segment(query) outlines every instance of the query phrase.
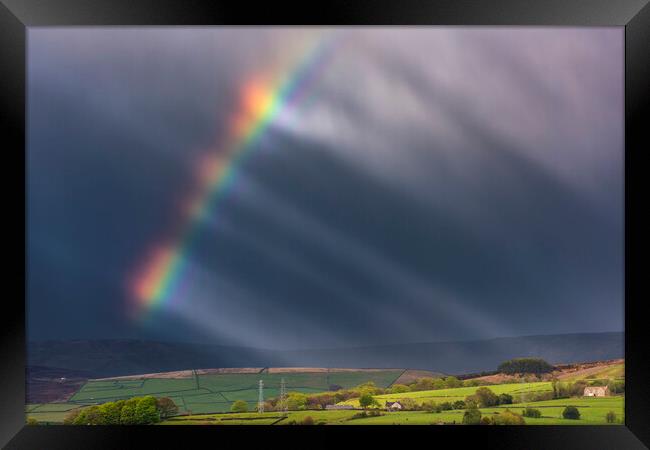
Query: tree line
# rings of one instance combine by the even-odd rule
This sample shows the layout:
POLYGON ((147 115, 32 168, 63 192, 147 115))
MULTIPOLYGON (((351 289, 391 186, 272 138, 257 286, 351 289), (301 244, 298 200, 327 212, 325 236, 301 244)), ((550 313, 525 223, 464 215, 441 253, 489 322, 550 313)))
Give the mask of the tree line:
POLYGON ((178 413, 178 408, 171 398, 166 397, 156 398, 152 396, 146 396, 144 397, 134 397, 127 400, 120 400, 113 402, 109 402, 99 405, 94 405, 73 410, 65 418, 63 422, 66 425, 146 425, 158 423, 163 419, 174 415, 178 413))

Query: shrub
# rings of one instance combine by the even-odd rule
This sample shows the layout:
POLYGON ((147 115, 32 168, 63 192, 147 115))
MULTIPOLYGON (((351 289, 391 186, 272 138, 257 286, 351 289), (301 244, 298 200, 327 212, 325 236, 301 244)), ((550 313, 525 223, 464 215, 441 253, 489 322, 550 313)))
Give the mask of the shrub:
POLYGON ((625 392, 625 382, 622 380, 610 380, 610 381, 607 385, 609 388, 610 392, 614 394, 623 393, 625 392))
POLYGON ((506 374, 525 373, 539 374, 551 372, 555 369, 551 364, 540 358, 515 358, 501 363, 498 367, 498 371, 506 374))
POLYGON ((436 410, 436 406, 438 406, 432 401, 426 401, 422 403, 421 408, 426 411, 429 412, 433 412, 436 410))
POLYGON ((510 395, 506 393, 501 393, 503 394, 498 395, 498 404, 503 405, 508 404, 512 404, 513 402, 513 397, 510 395))
POLYGON ((541 411, 538 409, 530 407, 528 407, 523 410, 523 416, 525 417, 536 418, 540 418, 541 416, 541 411))
POLYGON ((606 415, 606 422, 609 423, 615 423, 617 417, 614 411, 609 411, 606 415))
POLYGON ((31 426, 32 425, 38 425, 38 423, 39 423, 37 419, 33 417, 28 417, 26 420, 26 424, 31 426))
POLYGON ((444 402, 440 404, 441 410, 445 411, 454 409, 453 408, 453 405, 449 402, 444 402))
POLYGON ((312 417, 311 416, 308 416, 304 417, 301 423, 301 425, 314 425, 314 421, 312 417))
POLYGON ((66 425, 72 425, 79 414, 80 413, 80 409, 74 409, 68 413, 63 420, 63 424, 66 425))
POLYGON ((466 410, 463 415, 462 423, 466 425, 476 425, 480 424, 481 418, 481 411, 477 408, 473 407, 466 410))
POLYGON ((488 416, 482 416, 480 420, 480 424, 483 425, 491 425, 494 423, 492 419, 488 416))
POLYGON ((416 410, 418 407, 417 403, 414 399, 410 398, 405 398, 398 400, 401 405, 402 405, 403 410, 410 410, 408 411, 416 410))
POLYGON ((562 415, 564 419, 569 419, 576 420, 580 419, 580 413, 578 409, 574 406, 567 406, 563 411, 562 415))
POLYGON ((246 401, 242 400, 236 400, 231 406, 231 410, 232 412, 243 413, 248 411, 248 405, 246 401))
POLYGON ((495 425, 525 425, 525 421, 523 417, 510 411, 510 410, 506 409, 505 411, 494 415, 492 420, 495 425))
POLYGON ((463 409, 467 408, 465 401, 461 400, 456 400, 452 405, 454 410, 455 409, 463 409))

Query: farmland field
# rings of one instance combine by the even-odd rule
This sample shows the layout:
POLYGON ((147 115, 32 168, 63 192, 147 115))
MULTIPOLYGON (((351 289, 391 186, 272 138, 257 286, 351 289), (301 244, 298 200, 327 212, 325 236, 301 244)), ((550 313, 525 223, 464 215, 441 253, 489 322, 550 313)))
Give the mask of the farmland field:
POLYGON ((48 403, 46 404, 30 404, 26 405, 26 415, 34 418, 40 422, 53 423, 61 423, 67 414, 74 409, 84 406, 84 404, 70 403, 48 403))
MULTIPOLYGON (((316 424, 337 425, 429 425, 438 423, 453 424, 461 424, 464 410, 445 411, 440 413, 422 412, 424 411, 386 412, 379 416, 360 418, 353 417, 360 412, 356 410, 328 411, 320 411, 290 411, 285 419, 278 412, 259 413, 197 415, 172 418, 163 422, 162 425, 239 425, 250 424, 285 425, 294 421, 300 423, 305 417, 310 416, 316 424)), ((507 409, 519 414, 528 405, 542 410, 542 418, 525 418, 526 425, 606 425, 605 415, 611 410, 617 414, 617 425, 624 422, 624 397, 610 397, 608 398, 580 398, 562 399, 531 403, 508 405, 507 409), (581 418, 577 420, 563 419, 561 413, 566 405, 576 406, 581 414, 581 418)), ((491 416, 504 411, 507 407, 486 408, 480 409, 483 415, 491 416)))
MULTIPOLYGON (((453 402, 459 400, 463 400, 468 396, 474 394, 477 388, 475 387, 464 387, 460 388, 446 389, 390 394, 378 395, 374 397, 381 405, 388 401, 396 401, 400 399, 409 398, 413 399, 419 403, 427 401, 432 401, 436 403, 449 402, 453 402)), ((548 392, 552 390, 551 382, 535 382, 531 383, 521 383, 494 385, 488 387, 496 394, 506 393, 512 395, 515 399, 525 401, 527 394, 535 393, 548 392)), ((358 399, 352 399, 342 403, 358 407, 358 399)))
POLYGON ((339 371, 268 373, 194 373, 193 377, 101 380, 90 380, 68 400, 72 404, 95 404, 138 396, 149 395, 170 397, 178 406, 181 413, 208 413, 227 412, 235 400, 243 400, 248 402, 251 408, 256 405, 258 393, 258 383, 260 379, 264 381, 264 394, 266 398, 278 396, 281 379, 285 379, 287 390, 308 393, 327 391, 332 385, 348 388, 372 380, 377 386, 386 387, 392 384, 404 371, 399 370, 339 371))

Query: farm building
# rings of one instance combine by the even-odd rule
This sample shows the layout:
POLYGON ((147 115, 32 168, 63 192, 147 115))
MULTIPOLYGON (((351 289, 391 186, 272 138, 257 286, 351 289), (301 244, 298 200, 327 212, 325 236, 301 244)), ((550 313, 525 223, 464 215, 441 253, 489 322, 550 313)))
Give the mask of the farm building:
POLYGON ((403 405, 399 402, 393 402, 387 401, 385 404, 386 409, 392 411, 402 410, 403 409, 403 405))
POLYGON ((583 395, 587 397, 601 397, 608 396, 610 395, 609 388, 606 386, 587 386, 589 387, 585 387, 583 395))
POLYGON ((328 410, 351 410, 355 409, 353 405, 341 404, 342 405, 336 404, 332 405, 326 405, 325 409, 328 410))

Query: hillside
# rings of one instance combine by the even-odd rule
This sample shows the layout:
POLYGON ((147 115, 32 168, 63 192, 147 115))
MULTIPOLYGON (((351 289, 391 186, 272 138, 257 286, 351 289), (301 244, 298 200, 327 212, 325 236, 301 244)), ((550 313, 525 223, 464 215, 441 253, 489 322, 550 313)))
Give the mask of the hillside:
POLYGON ((475 341, 403 344, 344 348, 297 350, 269 350, 204 344, 170 343, 135 340, 82 340, 31 342, 28 348, 29 366, 53 367, 69 370, 83 370, 92 378, 185 370, 196 368, 241 367, 287 367, 392 368, 399 367, 451 374, 471 373, 494 370, 500 362, 515 357, 535 356, 543 358, 554 364, 616 359, 623 357, 623 333, 593 333, 503 338, 475 341))

